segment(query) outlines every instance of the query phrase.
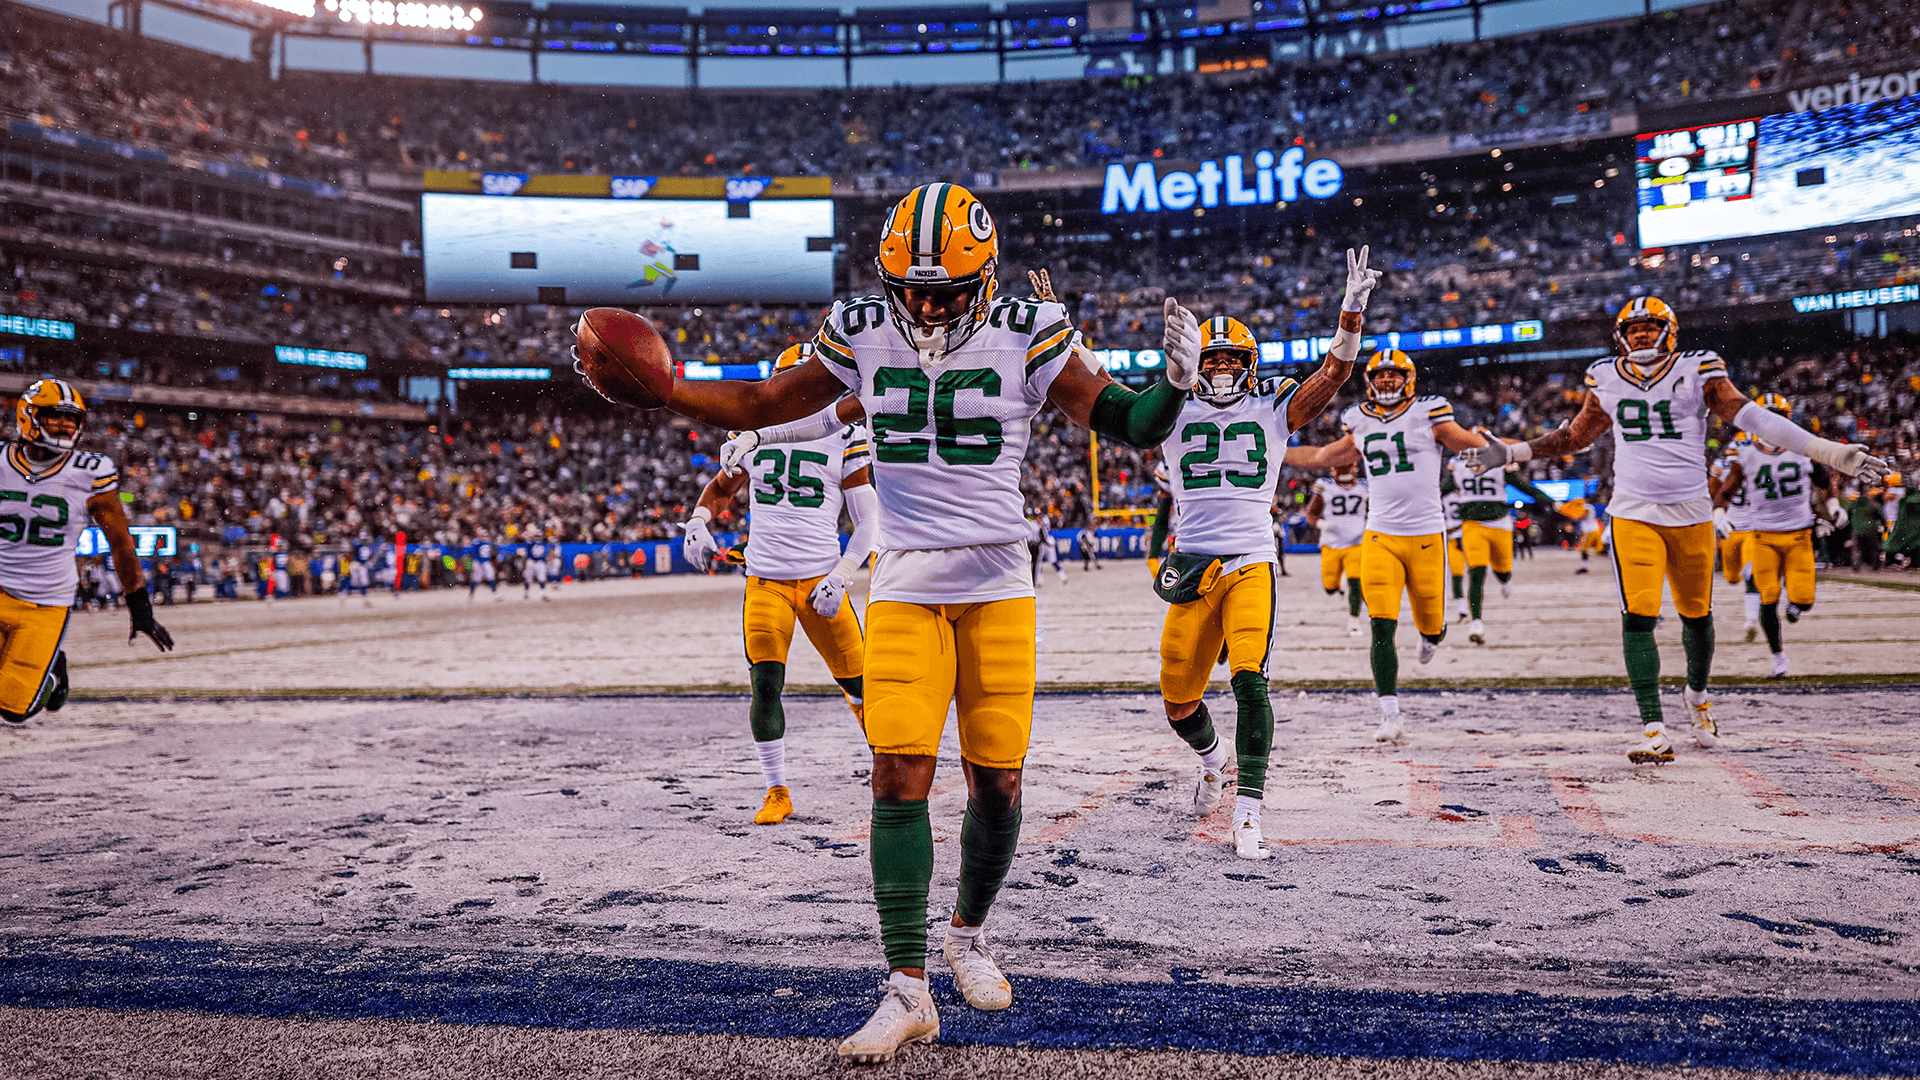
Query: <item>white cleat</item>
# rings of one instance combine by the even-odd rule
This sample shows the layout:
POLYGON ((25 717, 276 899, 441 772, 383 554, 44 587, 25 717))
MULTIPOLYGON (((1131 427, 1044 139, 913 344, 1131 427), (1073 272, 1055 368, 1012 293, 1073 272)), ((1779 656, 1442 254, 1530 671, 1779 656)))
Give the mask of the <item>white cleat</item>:
POLYGON ((1374 737, 1376 742, 1385 743, 1397 743, 1403 740, 1404 732, 1403 726, 1399 713, 1389 716, 1385 716, 1377 729, 1374 737))
POLYGON ((1663 729, 1658 728, 1643 732, 1642 744, 1628 754, 1630 762, 1637 764, 1661 764, 1673 761, 1675 756, 1673 744, 1663 729))
POLYGON ((1424 665, 1430 663, 1436 654, 1440 642, 1427 640, 1423 637, 1420 642, 1419 650, 1417 659, 1419 663, 1424 665))
POLYGON ((1233 827, 1233 833, 1235 854, 1240 859, 1254 861, 1270 859, 1272 853, 1262 846, 1264 840, 1258 820, 1246 820, 1233 827))
POLYGON ((1784 652, 1772 654, 1772 667, 1771 678, 1778 679, 1783 679, 1788 677, 1790 673, 1788 659, 1784 652))
POLYGON ((889 1062, 900 1047, 914 1043, 936 1041, 940 1034, 939 1017, 930 991, 924 980, 910 980, 897 975, 881 985, 884 996, 878 1007, 863 1027, 839 1044, 838 1053, 843 1060, 852 1063, 871 1064, 889 1062))
POLYGON ((1693 715, 1693 729, 1696 743, 1703 748, 1709 748, 1716 745, 1719 737, 1717 723, 1712 714, 1709 700, 1704 691, 1697 694, 1689 687, 1683 687, 1683 698, 1693 715))
POLYGON ((1509 599, 1511 594, 1511 584, 1510 580, 1499 581, 1500 596, 1504 599, 1509 599))
POLYGON ((1485 629, 1482 620, 1476 619, 1471 622, 1469 630, 1469 641, 1474 644, 1486 644, 1486 638, 1485 629))
POLYGON ((1007 1008, 1011 1003, 1011 988, 989 952, 983 931, 968 938, 959 938, 950 933, 944 943, 943 954, 953 973, 955 984, 969 1005, 981 1011, 995 1011, 1007 1008))
POLYGON ((1227 781, 1223 770, 1212 770, 1202 763, 1196 786, 1194 800, 1194 811, 1197 818, 1204 819, 1216 810, 1222 800, 1227 781))
POLYGON ((1349 637, 1357 637, 1361 636, 1362 632, 1360 621, 1358 617, 1350 616, 1348 623, 1347 633, 1349 637))
POLYGON ((1471 616, 1468 601, 1463 597, 1457 597, 1455 600, 1455 607, 1456 621, 1461 622, 1465 622, 1469 620, 1471 616))

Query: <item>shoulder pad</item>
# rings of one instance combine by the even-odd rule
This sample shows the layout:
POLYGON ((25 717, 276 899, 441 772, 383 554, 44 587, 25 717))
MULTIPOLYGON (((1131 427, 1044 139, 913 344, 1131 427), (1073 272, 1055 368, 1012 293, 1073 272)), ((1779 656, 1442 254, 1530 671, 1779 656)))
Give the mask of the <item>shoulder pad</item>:
POLYGON ((1298 381, 1286 376, 1274 376, 1257 380, 1256 384, 1255 393, 1262 396, 1277 396, 1289 392, 1299 386, 1298 381))

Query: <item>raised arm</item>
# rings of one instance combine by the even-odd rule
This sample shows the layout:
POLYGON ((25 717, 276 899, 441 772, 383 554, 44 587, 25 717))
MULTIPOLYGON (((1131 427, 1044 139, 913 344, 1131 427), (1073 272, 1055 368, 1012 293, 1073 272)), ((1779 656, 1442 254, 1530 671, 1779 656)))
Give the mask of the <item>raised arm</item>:
POLYGON ((1048 388, 1048 397, 1073 423, 1141 450, 1160 444, 1171 432, 1188 393, 1197 382, 1200 338, 1197 319, 1171 296, 1165 301, 1165 372, 1147 390, 1137 393, 1119 385, 1103 370, 1096 371, 1083 363, 1070 362, 1063 366, 1048 388))
POLYGON ((1382 272, 1368 268, 1369 246, 1363 245, 1357 252, 1349 248, 1346 253, 1348 274, 1339 322, 1339 329, 1320 367, 1304 381, 1289 400, 1287 426, 1290 431, 1298 431, 1323 412, 1350 376, 1359 351, 1364 312, 1371 292, 1378 285, 1382 272))
POLYGON ((1597 395, 1589 390, 1580 411, 1570 423, 1531 441, 1511 444, 1495 439, 1480 448, 1463 450, 1461 459, 1478 474, 1496 466, 1532 460, 1537 457, 1554 457, 1574 453, 1590 445, 1611 426, 1611 421, 1597 395))
POLYGON ((720 380, 690 380, 676 376, 664 407, 678 414, 722 428, 749 430, 799 420, 822 410, 845 394, 848 388, 822 361, 795 365, 758 381, 720 380))

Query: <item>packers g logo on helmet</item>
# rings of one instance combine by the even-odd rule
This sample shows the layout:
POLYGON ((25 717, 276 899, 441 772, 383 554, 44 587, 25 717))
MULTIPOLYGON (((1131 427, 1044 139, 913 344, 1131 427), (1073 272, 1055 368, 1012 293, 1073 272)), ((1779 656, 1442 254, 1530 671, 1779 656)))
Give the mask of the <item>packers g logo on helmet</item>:
POLYGON ((812 359, 814 355, 815 347, 812 343, 804 342, 789 346, 779 354, 774 364, 774 371, 782 370, 799 365, 812 359))
POLYGON ((1416 371, 1413 361, 1401 350, 1383 350, 1375 352, 1369 359, 1366 368, 1366 387, 1369 400, 1379 406, 1393 406, 1413 397, 1416 378, 1416 371), (1377 390, 1374 384, 1374 374, 1382 370, 1399 370, 1404 372, 1405 381, 1397 391, 1386 393, 1377 390))
POLYGON ((20 438, 23 442, 59 453, 70 452, 77 447, 79 434, 85 423, 86 409, 84 401, 71 385, 60 379, 49 378, 35 381, 23 392, 16 404, 16 421, 20 438), (73 435, 61 437, 50 434, 41 422, 44 417, 65 416, 75 422, 73 435))
POLYGON ((1615 318, 1614 340, 1623 355, 1637 362, 1647 362, 1678 349, 1678 317, 1669 305, 1660 299, 1651 296, 1636 298, 1623 307, 1615 318), (1632 350, 1626 341, 1625 331, 1629 325, 1650 322, 1660 326, 1660 334, 1651 350, 1632 350))
POLYGON ((984 205, 967 189, 951 183, 933 183, 916 188, 898 203, 888 216, 876 264, 895 324, 923 356, 935 358, 959 346, 983 325, 996 288, 998 232, 984 205), (939 324, 925 324, 906 307, 907 289, 937 290, 960 289, 972 291, 966 312, 939 324))
POLYGON ((1224 316, 1216 316, 1202 322, 1200 354, 1201 378, 1193 390, 1195 398, 1224 408, 1238 401, 1255 389, 1258 345, 1248 328, 1238 320, 1224 316), (1240 364, 1237 370, 1208 374, 1209 357, 1225 355, 1240 364))

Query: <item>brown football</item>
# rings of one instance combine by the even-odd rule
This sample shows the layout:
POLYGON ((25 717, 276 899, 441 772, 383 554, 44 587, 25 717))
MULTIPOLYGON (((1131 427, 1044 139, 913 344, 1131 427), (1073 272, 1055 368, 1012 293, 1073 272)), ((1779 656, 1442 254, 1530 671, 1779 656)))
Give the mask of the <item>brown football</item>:
POLYGON ((647 320, 640 316, 618 308, 600 307, 587 310, 577 325, 576 368, 596 391, 611 401, 647 409, 659 408, 671 397, 675 363, 663 338, 647 320))

